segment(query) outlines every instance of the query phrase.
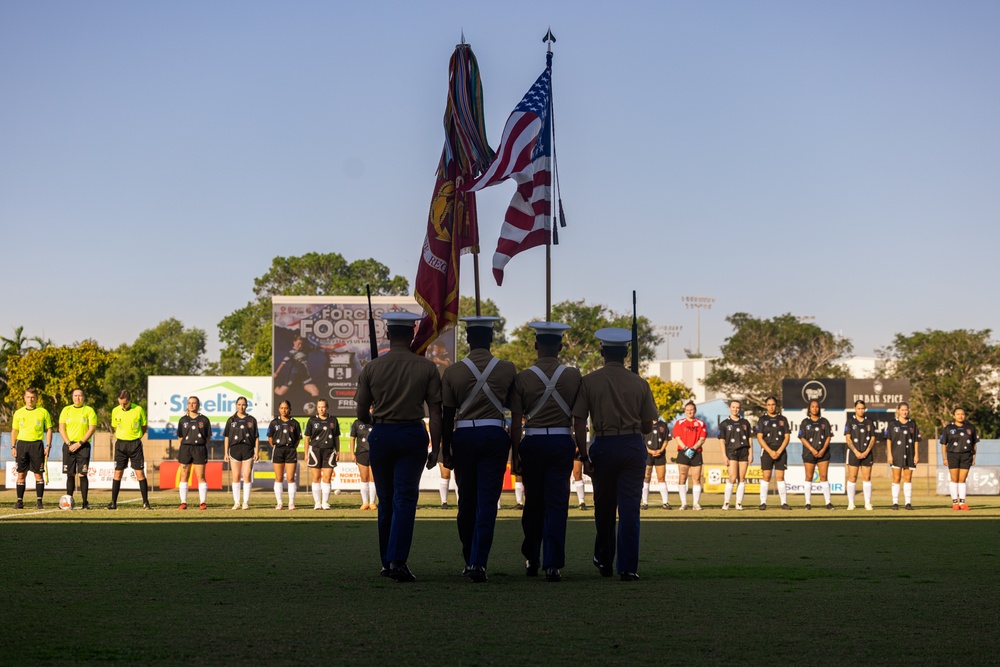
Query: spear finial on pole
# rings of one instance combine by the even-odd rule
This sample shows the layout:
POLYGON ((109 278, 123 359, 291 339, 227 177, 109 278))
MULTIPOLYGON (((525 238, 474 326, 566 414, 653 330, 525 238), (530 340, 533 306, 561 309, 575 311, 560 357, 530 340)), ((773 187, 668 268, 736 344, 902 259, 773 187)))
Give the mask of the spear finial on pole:
POLYGON ((551 53, 551 45, 557 41, 551 30, 551 27, 549 27, 546 34, 543 38, 543 42, 547 44, 547 52, 551 53))

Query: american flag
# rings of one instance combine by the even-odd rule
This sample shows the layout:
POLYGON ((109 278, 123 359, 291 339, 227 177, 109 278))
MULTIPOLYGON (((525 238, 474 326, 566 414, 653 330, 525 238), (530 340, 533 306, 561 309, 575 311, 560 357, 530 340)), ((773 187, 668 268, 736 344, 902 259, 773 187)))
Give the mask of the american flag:
POLYGON ((551 147, 551 54, 547 54, 546 68, 515 108, 505 126, 500 146, 493 162, 481 176, 463 186, 463 190, 473 192, 512 178, 518 186, 507 210, 493 260, 493 273, 498 285, 502 284, 505 266, 513 256, 527 249, 549 243, 551 235, 552 166, 551 147))

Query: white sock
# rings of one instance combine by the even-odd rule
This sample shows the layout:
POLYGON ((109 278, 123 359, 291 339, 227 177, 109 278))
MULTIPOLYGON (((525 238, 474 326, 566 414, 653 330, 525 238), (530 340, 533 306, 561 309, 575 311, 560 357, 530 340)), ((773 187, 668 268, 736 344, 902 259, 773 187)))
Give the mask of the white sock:
POLYGON ((360 490, 361 493, 362 505, 370 505, 369 488, 368 483, 362 482, 360 490))
POLYGON ((865 503, 867 505, 871 504, 872 490, 872 481, 863 481, 862 484, 865 503))
POLYGON ((646 481, 643 485, 641 503, 643 505, 648 505, 648 500, 650 488, 650 483, 646 481))
POLYGON ((374 482, 368 482, 369 490, 369 503, 373 505, 376 504, 377 496, 375 484, 374 482))
POLYGON ((727 481, 724 488, 724 504, 727 505, 730 503, 732 495, 733 489, 733 482, 727 481))
POLYGON ((243 504, 249 504, 249 500, 251 495, 252 485, 250 481, 244 481, 243 484, 243 504))
POLYGON ((893 503, 894 505, 898 505, 898 499, 900 488, 900 484, 896 483, 891 483, 891 491, 893 503))
POLYGON ((692 490, 693 500, 693 504, 696 506, 700 505, 700 498, 702 487, 700 484, 694 484, 692 490))
POLYGON ((189 486, 187 482, 179 482, 179 488, 180 502, 186 504, 187 500, 188 492, 188 486, 189 486))
POLYGON ((821 482, 821 486, 824 498, 825 504, 831 504, 831 489, 830 484, 827 480, 827 482, 821 482))
POLYGON ((449 486, 450 480, 442 479, 439 484, 439 492, 441 504, 446 504, 448 500, 448 496, 449 486))
POLYGON ((964 502, 966 498, 967 487, 967 483, 957 483, 958 495, 959 500, 964 502))
POLYGON ((949 488, 951 496, 953 502, 957 502, 958 498, 960 498, 959 493, 959 482, 949 482, 949 488))
POLYGON ((514 485, 516 503, 523 505, 524 503, 524 486, 523 482, 517 481, 514 485))
POLYGON ((680 502, 682 507, 687 506, 687 486, 685 482, 684 484, 680 485, 679 490, 680 502))
POLYGON ((328 505, 331 492, 331 482, 321 482, 320 489, 321 487, 321 503, 324 505, 328 505))
POLYGON ((853 505, 855 500, 856 492, 856 482, 852 482, 848 481, 846 484, 848 504, 853 505))
POLYGON ((780 480, 776 482, 776 483, 779 496, 781 504, 787 504, 787 489, 786 484, 784 480, 780 480))
POLYGON ((906 504, 911 504, 912 496, 912 483, 908 482, 904 482, 903 487, 904 499, 906 504))
POLYGON ((805 505, 811 505, 812 487, 811 482, 807 480, 804 485, 804 489, 805 505))
POLYGON ((574 483, 574 485, 578 501, 578 504, 583 504, 585 501, 585 486, 583 480, 579 480, 574 483))
POLYGON ((760 491, 759 496, 760 500, 760 504, 766 505, 768 496, 768 492, 770 483, 762 479, 760 483, 760 491))
POLYGON ((659 485, 659 489, 661 496, 661 500, 664 505, 669 503, 668 489, 666 481, 661 481, 659 485))
POLYGON ((282 504, 282 481, 276 480, 274 484, 274 493, 276 500, 277 504, 282 504))
POLYGON ((321 500, 321 484, 317 483, 312 483, 312 493, 314 501, 314 506, 320 506, 322 501, 321 500))
POLYGON ((237 481, 232 483, 232 492, 234 503, 238 503, 240 500, 240 483, 241 482, 237 481))
POLYGON ((199 499, 200 503, 206 503, 207 499, 208 486, 207 482, 199 482, 198 487, 199 495, 199 499))
POLYGON ((744 499, 745 491, 745 482, 741 481, 738 484, 736 488, 736 501, 737 505, 742 505, 744 499))
POLYGON ((289 504, 292 505, 295 501, 295 497, 297 489, 297 482, 288 482, 288 490, 289 504))

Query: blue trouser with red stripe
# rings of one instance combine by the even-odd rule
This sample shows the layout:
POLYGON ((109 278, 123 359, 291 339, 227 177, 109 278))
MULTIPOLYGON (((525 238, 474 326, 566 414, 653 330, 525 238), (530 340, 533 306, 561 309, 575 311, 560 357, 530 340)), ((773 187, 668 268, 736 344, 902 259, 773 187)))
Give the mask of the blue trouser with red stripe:
POLYGON ((497 505, 502 489, 510 447, 509 435, 501 426, 480 426, 456 429, 452 441, 452 456, 458 489, 458 529, 466 566, 486 567, 494 536, 497 512, 497 505))
POLYGON ((594 557, 601 565, 610 567, 614 565, 617 546, 617 573, 636 573, 638 568, 639 550, 641 494, 644 480, 646 452, 642 437, 639 433, 613 436, 597 436, 589 448, 589 456, 593 464, 593 474, 596 535, 594 557), (616 509, 620 524, 616 533, 616 509))
POLYGON ((422 422, 396 423, 378 423, 373 427, 369 439, 371 469, 379 502, 378 507, 378 526, 380 557, 384 568, 394 561, 403 563, 407 561, 412 541, 421 475, 427 459, 429 438, 422 422))

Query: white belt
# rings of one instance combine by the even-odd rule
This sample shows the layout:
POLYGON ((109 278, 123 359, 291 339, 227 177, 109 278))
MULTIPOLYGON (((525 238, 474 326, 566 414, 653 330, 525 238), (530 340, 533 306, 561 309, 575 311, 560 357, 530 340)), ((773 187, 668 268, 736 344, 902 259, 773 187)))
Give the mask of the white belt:
POLYGON ((475 420, 458 420, 455 424, 455 428, 488 427, 486 426, 499 427, 504 427, 504 421, 500 419, 477 419, 475 420))
POLYGON ((531 427, 525 429, 523 433, 527 436, 542 435, 571 435, 572 433, 570 427, 531 427))

